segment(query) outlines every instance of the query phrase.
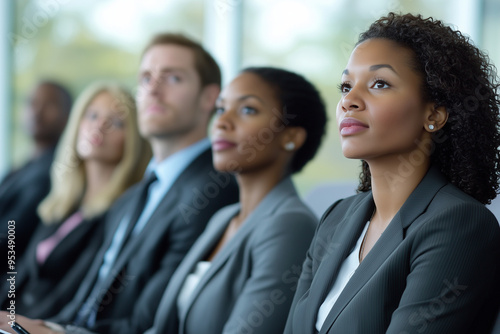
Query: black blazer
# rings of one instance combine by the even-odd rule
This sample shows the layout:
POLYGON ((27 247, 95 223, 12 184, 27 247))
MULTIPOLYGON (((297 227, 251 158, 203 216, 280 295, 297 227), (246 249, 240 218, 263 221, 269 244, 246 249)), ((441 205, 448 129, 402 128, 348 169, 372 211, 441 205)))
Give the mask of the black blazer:
MULTIPOLYGON (((33 318, 47 318, 55 315, 61 310, 63 306, 70 302, 83 279, 102 244, 104 213, 96 217, 83 221, 62 240, 53 250, 42 265, 38 264, 36 258, 36 248, 39 242, 54 234, 61 224, 47 226, 40 224, 32 239, 18 268, 16 280, 16 295, 15 299, 16 313, 33 318)), ((0 297, 4 299, 2 310, 8 306, 9 300, 5 291, 0 297)))
MULTIPOLYGON (((100 307, 94 332, 111 334, 116 333, 141 333, 152 326, 155 312, 167 283, 184 256, 204 229, 211 216, 221 207, 238 201, 238 192, 235 180, 227 174, 220 174, 213 169, 211 150, 206 150, 188 166, 171 187, 139 235, 129 240, 121 250, 106 280, 99 302, 100 307)), ((52 320, 71 323, 93 288, 105 252, 109 247, 113 234, 124 215, 129 213, 127 209, 133 209, 138 198, 137 193, 138 188, 134 185, 124 196, 119 207, 112 206, 106 221, 105 241, 89 272, 73 300, 52 320)))
MULTIPOLYGON (((449 183, 437 169, 432 167, 396 215, 355 272, 334 305, 319 333, 389 333, 393 334, 408 333, 488 333, 497 314, 500 301, 498 292, 500 253, 500 228, 493 214, 481 204, 449 183)), ((285 334, 314 333, 318 310, 330 290, 342 263, 352 250, 374 208, 372 192, 365 192, 337 202, 327 210, 321 221, 308 253, 287 322, 285 334)))
POLYGON ((23 255, 28 243, 40 220, 36 211, 39 204, 46 196, 50 189, 50 168, 53 160, 54 148, 48 150, 36 159, 30 161, 20 168, 12 172, 5 177, 0 185, 0 254, 5 257, 5 261, 0 261, 0 276, 3 285, 4 280, 3 276, 7 271, 7 240, 8 226, 7 222, 10 220, 15 220, 15 245, 16 259, 19 259, 23 255))

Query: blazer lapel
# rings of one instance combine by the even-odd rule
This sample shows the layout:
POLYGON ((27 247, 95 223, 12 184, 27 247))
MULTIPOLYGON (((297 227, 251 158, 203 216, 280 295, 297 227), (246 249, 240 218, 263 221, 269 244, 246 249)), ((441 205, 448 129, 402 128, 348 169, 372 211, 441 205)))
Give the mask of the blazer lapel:
MULTIPOLYGON (((370 192, 364 197, 344 215, 343 219, 338 225, 333 235, 331 240, 326 240, 323 247, 327 247, 325 254, 315 274, 309 290, 309 296, 307 302, 306 313, 305 319, 313 319, 313 323, 308 325, 306 328, 314 328, 317 316, 317 312, 330 290, 333 284, 341 265, 350 253, 355 245, 366 223, 370 218, 373 212, 374 208, 373 198, 370 192)), ((328 222, 323 223, 328 225, 328 222)))
MULTIPOLYGON (((151 233, 158 229, 165 229, 172 220, 170 215, 175 215, 179 212, 168 208, 175 208, 186 180, 202 166, 206 165, 207 161, 211 161, 211 150, 207 149, 191 162, 188 166, 177 178, 156 208, 139 234, 129 239, 121 249, 112 269, 117 274, 122 270, 134 252, 142 243, 144 238, 151 233), (162 224, 151 224, 150 221, 162 221, 162 224)), ((108 275, 106 283, 104 287, 108 288, 114 281, 116 277, 113 275, 108 275)), ((134 199, 132 207, 133 209, 140 199, 134 199)), ((132 214, 132 210, 127 210, 129 215, 132 214)))
MULTIPOLYGON (((73 299, 71 311, 74 313, 70 316, 72 320, 84 302, 89 296, 98 279, 98 274, 103 262, 104 257, 113 240, 115 231, 123 219, 127 219, 127 215, 131 214, 131 210, 127 209, 128 210, 121 210, 114 212, 113 217, 108 216, 105 220, 105 230, 103 243, 95 259, 100 259, 100 261, 93 261, 91 266, 86 276, 73 299), (78 303, 74 301, 78 299, 78 303)), ((124 204, 131 207, 138 201, 135 196, 135 189, 130 189, 132 190, 125 195, 130 197, 128 197, 124 204)), ((108 275, 105 287, 109 287, 114 281, 115 276, 111 277, 113 275, 108 275)), ((64 314, 70 314, 70 308, 65 308, 69 310, 64 314)))
MULTIPOLYGON (((341 312, 355 295, 366 283, 392 252, 399 245, 403 239, 403 230, 399 214, 397 214, 371 250, 357 269, 347 284, 332 308, 324 324, 321 329, 320 333, 327 333, 327 331, 341 312)), ((343 261, 337 264, 342 264, 343 261)))
MULTIPOLYGON (((176 307, 178 296, 187 276, 192 273, 197 263, 205 258, 209 252, 213 249, 222 236, 230 219, 239 211, 239 204, 234 204, 222 210, 225 210, 217 214, 217 220, 213 220, 215 224, 210 224, 191 249, 178 267, 171 279, 164 293, 157 312, 155 328, 157 333, 161 333, 166 332, 165 326, 169 317, 164 316, 176 307)), ((178 315, 182 322, 184 315, 178 315)))
MULTIPOLYGON (((227 243, 214 258, 211 267, 200 283, 200 287, 209 280, 233 253, 234 250, 241 246, 241 242, 250 234, 263 219, 265 217, 270 215, 276 208, 280 206, 282 201, 283 201, 292 194, 296 194, 295 190, 291 181, 288 177, 280 183, 268 194, 264 198, 242 224, 238 231, 231 240, 230 239, 227 243)), ((229 222, 229 221, 239 210, 239 204, 236 210, 233 211, 231 216, 226 218, 225 227, 229 222)))
MULTIPOLYGON (((371 278, 374 274, 401 243, 405 236, 405 230, 419 215, 423 213, 439 189, 443 187, 447 182, 444 177, 437 168, 432 167, 421 182, 409 197, 393 219, 389 224, 386 229, 354 273, 337 300, 325 321, 320 332, 322 334, 327 333, 339 315, 346 306, 358 292, 371 278)), ((335 264, 339 267, 344 259, 335 264)))
MULTIPOLYGON (((291 196, 298 196, 290 178, 286 178, 281 182, 268 194, 264 198, 243 223, 231 240, 229 240, 214 258, 210 267, 198 284, 191 297, 187 308, 185 314, 180 315, 180 333, 184 332, 184 321, 191 307, 199 294, 205 286, 223 266, 238 247, 240 247, 246 237, 254 230, 265 217, 271 214, 276 208, 280 206, 282 201, 291 196)), ((229 221, 239 210, 239 203, 233 211, 222 220, 222 233, 229 222, 229 221)), ((214 241, 219 241, 221 235, 214 241)))
POLYGON ((176 189, 171 189, 164 197, 143 228, 137 235, 130 237, 121 250, 114 264, 111 272, 115 272, 115 275, 107 275, 106 282, 103 286, 103 288, 107 288, 112 285, 117 276, 130 259, 138 247, 140 247, 143 243, 145 238, 159 229, 163 230, 163 229, 167 228, 168 224, 171 220, 169 216, 174 214, 175 210, 165 210, 162 208, 174 208, 178 198, 176 189), (160 224, 149 223, 152 221, 159 221, 163 222, 160 224), (157 215, 162 215, 162 217, 158 219, 157 215))

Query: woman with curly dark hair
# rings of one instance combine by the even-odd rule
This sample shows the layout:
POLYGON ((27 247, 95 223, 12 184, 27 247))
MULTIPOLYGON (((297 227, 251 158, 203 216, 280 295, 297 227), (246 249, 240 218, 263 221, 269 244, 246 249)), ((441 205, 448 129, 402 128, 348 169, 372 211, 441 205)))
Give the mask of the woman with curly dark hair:
POLYGON ((499 81, 494 67, 485 55, 460 33, 431 18, 391 13, 374 23, 362 34, 342 74, 341 99, 336 109, 343 153, 348 158, 362 160, 363 167, 358 195, 341 200, 332 205, 323 216, 307 255, 284 333, 489 333, 497 315, 500 299, 498 292, 500 253, 500 228, 494 216, 484 205, 496 196, 499 188, 500 150, 499 81))

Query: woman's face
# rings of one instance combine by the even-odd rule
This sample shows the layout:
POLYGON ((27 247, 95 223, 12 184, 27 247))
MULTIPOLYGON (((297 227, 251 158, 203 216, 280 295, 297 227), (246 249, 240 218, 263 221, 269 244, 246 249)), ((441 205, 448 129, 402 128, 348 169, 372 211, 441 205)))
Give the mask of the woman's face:
POLYGON ((282 139, 284 128, 279 116, 281 112, 280 102, 276 95, 276 90, 256 74, 247 72, 239 75, 222 91, 216 105, 216 117, 212 126, 212 138, 213 158, 215 169, 222 171, 236 171, 241 174, 258 171, 269 167, 285 169, 281 157, 283 153, 282 139))
POLYGON ((125 131, 126 125, 123 113, 116 110, 115 108, 118 104, 117 99, 107 92, 101 92, 96 95, 88 105, 84 113, 80 122, 77 141, 77 152, 79 157, 83 160, 94 160, 108 164, 117 164, 123 156, 125 139, 125 131))
POLYGON ((422 95, 422 78, 411 66, 413 52, 387 39, 370 39, 358 45, 352 53, 342 76, 341 90, 342 96, 337 106, 337 121, 340 133, 343 153, 348 158, 369 160, 409 153, 417 148, 420 141, 430 135, 424 130, 425 118, 425 110, 431 107, 430 103, 424 102, 422 95))

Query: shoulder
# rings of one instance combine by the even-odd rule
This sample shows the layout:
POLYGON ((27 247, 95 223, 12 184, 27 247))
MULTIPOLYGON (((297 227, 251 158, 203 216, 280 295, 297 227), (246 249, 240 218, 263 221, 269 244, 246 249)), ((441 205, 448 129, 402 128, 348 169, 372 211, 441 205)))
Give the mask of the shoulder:
POLYGON ((470 196, 466 194, 451 184, 447 184, 437 192, 424 214, 436 221, 435 224, 452 225, 474 225, 484 230, 491 231, 498 231, 499 227, 498 222, 492 212, 486 206, 470 196))
POLYGON ((207 226, 207 230, 209 230, 217 227, 222 223, 227 223, 229 219, 230 219, 239 211, 240 205, 239 203, 234 203, 221 208, 213 214, 213 215, 210 219, 207 226))
POLYGON ((448 184, 439 190, 435 195, 424 212, 411 223, 406 232, 406 237, 411 244, 411 259, 427 259, 426 254, 432 255, 439 254, 435 260, 444 261, 451 263, 461 261, 460 266, 465 267, 464 263, 481 263, 493 254, 500 254, 500 227, 494 215, 482 204, 450 184, 448 184))
POLYGON ((182 172, 173 186, 178 193, 182 194, 182 197, 187 196, 194 200, 195 199, 201 202, 210 203, 216 201, 222 201, 224 205, 236 202, 238 193, 238 187, 235 179, 233 175, 215 170, 213 166, 211 150, 206 150, 199 156, 182 172))
POLYGON ((136 197, 140 191, 139 185, 143 181, 141 180, 136 183, 132 185, 121 194, 113 203, 111 207, 111 208, 115 207, 119 207, 126 204, 129 201, 136 197))
POLYGON ((260 223, 261 225, 265 225, 265 228, 261 228, 256 231, 256 238, 261 240, 276 237, 274 238, 289 239, 299 239, 307 240, 308 244, 313 235, 318 223, 318 219, 310 209, 302 201, 298 196, 290 196, 280 203, 274 211, 263 219, 260 223))
POLYGON ((371 195, 371 192, 364 192, 342 199, 335 202, 325 211, 320 220, 320 225, 322 225, 326 222, 332 221, 337 222, 342 218, 351 214, 355 210, 359 207, 360 203, 366 199, 367 197, 371 195))
POLYGON ((140 189, 138 188, 140 181, 130 187, 112 203, 105 216, 112 217, 117 214, 120 215, 124 212, 124 210, 136 196, 138 196, 140 189))
POLYGON ((227 173, 223 173, 216 171, 214 167, 213 168, 212 152, 209 148, 198 155, 184 170, 180 175, 179 178, 183 182, 199 182, 199 180, 211 181, 215 183, 220 182, 221 174, 223 180, 222 184, 227 183, 226 178, 227 180, 234 179, 231 175, 227 173))

